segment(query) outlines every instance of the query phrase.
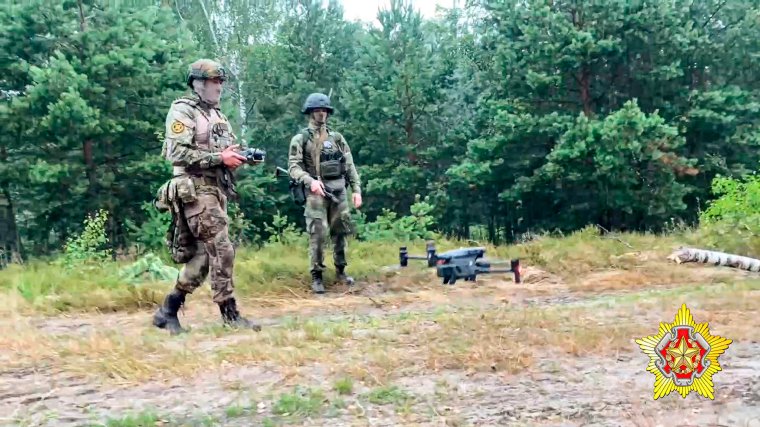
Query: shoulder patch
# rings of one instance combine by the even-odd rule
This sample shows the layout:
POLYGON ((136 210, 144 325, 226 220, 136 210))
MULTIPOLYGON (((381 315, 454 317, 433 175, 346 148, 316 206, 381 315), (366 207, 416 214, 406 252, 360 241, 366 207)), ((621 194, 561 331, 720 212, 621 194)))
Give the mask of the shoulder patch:
POLYGON ((197 109, 190 104, 184 103, 173 103, 167 115, 166 124, 167 131, 171 131, 175 133, 181 133, 186 128, 195 128, 195 117, 199 114, 197 109), (179 122, 182 126, 176 123, 179 122))
POLYGON ((174 120, 174 121, 171 126, 171 128, 172 132, 178 134, 184 132, 184 131, 187 127, 183 123, 178 120, 174 120))

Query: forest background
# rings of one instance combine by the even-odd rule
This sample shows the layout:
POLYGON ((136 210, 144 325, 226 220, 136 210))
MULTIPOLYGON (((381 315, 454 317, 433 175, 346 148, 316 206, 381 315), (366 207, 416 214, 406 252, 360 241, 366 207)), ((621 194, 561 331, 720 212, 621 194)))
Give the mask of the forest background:
POLYGON ((52 256, 78 245, 101 245, 108 256, 162 250, 168 219, 150 205, 157 189, 170 175, 170 166, 160 155, 165 116, 171 102, 187 91, 184 80, 188 63, 204 56, 222 61, 233 74, 225 88, 223 109, 241 140, 268 153, 267 164, 238 169, 240 202, 229 207, 235 244, 254 246, 295 236, 303 229, 303 211, 289 200, 286 180, 275 178, 274 165, 285 166, 289 139, 305 125, 300 106, 310 92, 330 93, 337 112, 329 121, 349 142, 363 182, 364 207, 353 212, 359 240, 428 238, 433 235, 498 244, 520 241, 541 233, 565 234, 591 225, 609 231, 659 231, 722 219, 730 230, 759 230, 760 186, 754 175, 759 159, 760 14, 754 0, 651 1, 605 0, 474 0, 424 19, 409 2, 392 1, 389 9, 378 11, 378 26, 345 20, 340 2, 300 1, 199 0, 136 2, 29 1, 0 8, 0 236, 1 263, 52 256))

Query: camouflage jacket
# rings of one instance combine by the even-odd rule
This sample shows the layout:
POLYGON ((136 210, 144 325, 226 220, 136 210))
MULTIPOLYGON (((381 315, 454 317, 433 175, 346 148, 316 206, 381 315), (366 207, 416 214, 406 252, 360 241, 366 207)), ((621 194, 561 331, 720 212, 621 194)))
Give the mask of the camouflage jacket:
POLYGON ((238 141, 226 116, 216 107, 204 106, 198 97, 194 95, 180 98, 172 102, 165 121, 165 136, 162 151, 162 156, 169 160, 175 168, 174 175, 188 173, 201 174, 208 173, 212 169, 223 167, 220 153, 228 146, 236 144, 244 145, 238 141))
POLYGON ((351 153, 350 147, 341 133, 332 130, 325 126, 323 131, 326 135, 324 139, 317 137, 320 133, 316 125, 311 122, 306 129, 292 137, 289 147, 288 168, 290 176, 295 180, 309 186, 315 177, 321 176, 320 165, 320 155, 331 154, 336 151, 340 151, 345 159, 346 177, 353 193, 361 194, 361 181, 351 153), (304 142, 304 137, 308 135, 308 140, 304 142))

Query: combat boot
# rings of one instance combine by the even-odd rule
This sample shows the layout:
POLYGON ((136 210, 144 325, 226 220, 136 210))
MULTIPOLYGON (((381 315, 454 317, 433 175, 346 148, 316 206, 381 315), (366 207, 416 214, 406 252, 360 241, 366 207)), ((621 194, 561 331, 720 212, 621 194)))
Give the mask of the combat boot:
POLYGON ((239 311, 237 310, 235 298, 230 298, 221 303, 218 304, 219 306, 222 318, 225 324, 237 328, 251 329, 255 331, 260 331, 262 326, 240 315, 239 311))
POLYGON ((353 277, 346 275, 344 269, 345 271, 345 266, 337 266, 336 269, 338 282, 351 286, 355 283, 353 277))
POLYGON ((159 328, 169 330, 171 335, 175 335, 187 332, 188 331, 181 326, 177 315, 180 308, 185 302, 186 293, 176 288, 165 297, 163 304, 155 313, 153 319, 153 325, 159 328))
POLYGON ((322 279, 322 271, 312 271, 312 282, 311 286, 313 291, 318 294, 322 294, 325 293, 325 290, 322 279))

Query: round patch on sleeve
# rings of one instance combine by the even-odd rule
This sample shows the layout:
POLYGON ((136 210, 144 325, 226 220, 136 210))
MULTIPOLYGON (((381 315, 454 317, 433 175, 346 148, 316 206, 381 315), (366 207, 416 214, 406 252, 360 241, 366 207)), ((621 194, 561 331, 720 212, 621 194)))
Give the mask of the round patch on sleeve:
POLYGON ((175 133, 182 133, 185 129, 185 125, 181 122, 177 120, 176 120, 172 123, 171 128, 171 130, 175 133))

